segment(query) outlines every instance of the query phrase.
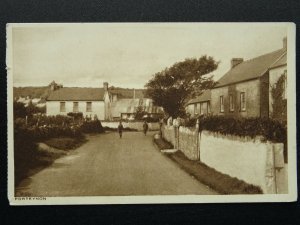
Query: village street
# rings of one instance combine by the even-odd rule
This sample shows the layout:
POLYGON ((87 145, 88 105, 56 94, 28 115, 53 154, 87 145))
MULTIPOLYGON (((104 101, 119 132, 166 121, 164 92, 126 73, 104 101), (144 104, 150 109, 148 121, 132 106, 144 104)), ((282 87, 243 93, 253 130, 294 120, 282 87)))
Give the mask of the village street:
POLYGON ((55 161, 53 165, 43 170, 22 182, 16 190, 16 196, 24 195, 29 196, 101 196, 124 195, 162 195, 195 194, 199 195, 216 194, 213 190, 200 183, 188 174, 179 168, 179 166, 161 153, 153 144, 152 139, 154 133, 149 133, 146 137, 140 132, 125 132, 122 140, 119 138, 117 133, 109 133, 92 136, 89 136, 89 141, 85 144, 68 155, 55 161))

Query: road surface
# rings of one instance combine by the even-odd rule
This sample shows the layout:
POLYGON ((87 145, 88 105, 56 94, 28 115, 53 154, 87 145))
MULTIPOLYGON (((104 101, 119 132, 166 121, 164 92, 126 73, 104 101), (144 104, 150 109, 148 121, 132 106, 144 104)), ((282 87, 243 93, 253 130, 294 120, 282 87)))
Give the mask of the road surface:
POLYGON ((31 196, 45 196, 49 197, 62 196, 101 196, 142 195, 178 195, 195 194, 199 195, 216 194, 213 190, 202 184, 184 171, 180 169, 178 165, 165 156, 154 146, 152 141, 153 133, 150 133, 145 136, 140 132, 125 132, 122 139, 119 138, 117 133, 108 133, 88 137, 89 141, 66 156, 56 160, 52 165, 29 178, 21 182, 19 186, 16 190, 16 196, 24 195, 31 196))

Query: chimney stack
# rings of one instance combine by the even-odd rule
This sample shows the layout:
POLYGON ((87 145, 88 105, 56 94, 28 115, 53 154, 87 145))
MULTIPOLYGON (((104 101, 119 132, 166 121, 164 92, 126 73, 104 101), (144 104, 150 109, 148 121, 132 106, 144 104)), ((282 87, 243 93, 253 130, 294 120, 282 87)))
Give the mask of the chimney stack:
POLYGON ((232 58, 231 63, 231 69, 238 65, 239 64, 243 62, 243 58, 232 58))
POLYGON ((283 48, 286 49, 287 49, 287 37, 284 37, 283 40, 283 48))
POLYGON ((103 87, 104 91, 108 91, 108 82, 103 82, 103 87))

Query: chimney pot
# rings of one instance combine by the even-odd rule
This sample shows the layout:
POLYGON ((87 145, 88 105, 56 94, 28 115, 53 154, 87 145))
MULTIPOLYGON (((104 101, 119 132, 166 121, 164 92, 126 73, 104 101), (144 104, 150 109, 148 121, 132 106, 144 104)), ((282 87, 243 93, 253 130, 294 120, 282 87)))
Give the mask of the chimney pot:
POLYGON ((243 58, 232 58, 231 63, 231 68, 233 68, 239 64, 243 62, 243 58))
POLYGON ((287 49, 287 37, 284 37, 283 40, 283 48, 286 49, 287 49))
POLYGON ((103 82, 103 85, 104 91, 108 91, 108 82, 103 82))

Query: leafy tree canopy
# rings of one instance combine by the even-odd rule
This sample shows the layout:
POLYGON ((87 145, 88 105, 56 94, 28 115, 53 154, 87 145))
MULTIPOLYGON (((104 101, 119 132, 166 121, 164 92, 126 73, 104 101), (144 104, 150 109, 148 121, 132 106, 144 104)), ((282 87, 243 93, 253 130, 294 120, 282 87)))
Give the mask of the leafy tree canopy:
POLYGON ((146 95, 153 99, 154 103, 159 106, 163 107, 165 112, 170 116, 176 117, 185 115, 184 106, 187 100, 201 94, 203 90, 212 88, 215 84, 213 80, 213 76, 205 76, 217 69, 219 62, 217 62, 212 58, 205 55, 199 58, 190 58, 183 60, 185 61, 175 63, 173 66, 155 74, 152 79, 148 81, 148 83, 144 86, 147 88, 146 95))

